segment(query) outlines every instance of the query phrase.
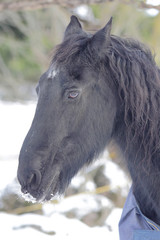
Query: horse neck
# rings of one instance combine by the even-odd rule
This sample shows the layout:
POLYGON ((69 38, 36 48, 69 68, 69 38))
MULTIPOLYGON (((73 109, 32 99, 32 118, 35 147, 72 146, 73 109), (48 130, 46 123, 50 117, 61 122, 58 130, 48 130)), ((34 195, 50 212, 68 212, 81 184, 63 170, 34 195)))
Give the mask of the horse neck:
MULTIPOLYGON (((160 187, 159 189, 160 183, 160 151, 156 151, 152 154, 150 159, 148 159, 146 154, 144 145, 142 144, 144 136, 139 135, 137 138, 130 135, 130 140, 128 137, 127 128, 121 117, 119 121, 119 127, 116 127, 116 133, 114 137, 115 140, 124 155, 133 183, 133 191, 139 206, 144 215, 155 222, 160 225, 160 187)), ((154 146, 150 146, 151 150, 154 146)), ((153 141, 153 145, 156 143, 153 141)))

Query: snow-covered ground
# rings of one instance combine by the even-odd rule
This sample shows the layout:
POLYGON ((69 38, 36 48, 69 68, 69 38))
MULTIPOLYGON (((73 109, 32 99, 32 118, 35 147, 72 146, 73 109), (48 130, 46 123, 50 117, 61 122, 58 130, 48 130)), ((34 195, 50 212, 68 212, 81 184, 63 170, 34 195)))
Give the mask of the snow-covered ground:
MULTIPOLYGON (((5 212, 0 212, 1 235, 8 239, 12 237, 18 240, 22 239, 24 240, 29 238, 44 239, 64 240, 66 239, 70 240, 75 239, 77 240, 89 237, 96 240, 100 237, 101 239, 118 240, 118 223, 122 210, 122 209, 115 207, 112 202, 102 195, 80 194, 78 195, 62 199, 56 204, 46 203, 42 206, 42 210, 43 214, 41 215, 30 213, 19 215, 9 214, 5 212), (104 222, 103 226, 90 227, 79 220, 89 213, 98 212, 99 208, 104 209, 110 209, 110 213, 104 222), (72 219, 67 216, 66 212, 71 212, 75 213, 72 219)), ((0 123, 0 200, 7 185, 11 192, 17 191, 18 186, 15 183, 18 161, 18 155, 24 138, 30 126, 35 110, 35 103, 22 104, 16 103, 6 103, 0 102, 0 113, 1 111, 0 123)), ((98 165, 106 162, 104 172, 110 181, 110 186, 113 190, 113 192, 120 188, 124 190, 123 193, 126 197, 129 186, 128 180, 122 170, 120 170, 118 166, 109 160, 107 162, 105 158, 109 159, 107 151, 101 157, 98 164, 98 161, 85 172, 90 171, 98 165)), ((80 183, 83 183, 84 179, 83 175, 78 175, 72 182, 73 187, 78 187, 80 183)), ((93 182, 88 181, 87 190, 93 190, 95 186, 93 182)))
MULTIPOLYGON (((33 239, 48 240, 46 239, 63 240, 78 240, 85 239, 89 237, 94 240, 96 240, 99 238, 103 240, 104 239, 114 240, 118 239, 118 231, 111 232, 105 227, 95 227, 91 228, 83 223, 76 219, 69 219, 63 215, 58 213, 55 213, 49 216, 45 216, 30 214, 25 214, 20 216, 16 216, 10 215, 4 213, 0 213, 0 220, 3 225, 1 229, 1 236, 5 236, 7 238, 14 238, 18 240, 22 239, 24 240, 33 239)), ((114 223, 115 225, 116 220, 115 218, 114 223)))

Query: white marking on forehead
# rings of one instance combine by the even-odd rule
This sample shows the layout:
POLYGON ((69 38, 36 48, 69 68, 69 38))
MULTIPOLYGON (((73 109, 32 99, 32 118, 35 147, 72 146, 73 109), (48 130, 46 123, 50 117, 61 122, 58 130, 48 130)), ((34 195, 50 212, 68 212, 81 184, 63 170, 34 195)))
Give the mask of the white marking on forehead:
POLYGON ((59 70, 57 70, 53 67, 51 67, 48 71, 48 78, 53 78, 57 75, 58 71, 59 70))

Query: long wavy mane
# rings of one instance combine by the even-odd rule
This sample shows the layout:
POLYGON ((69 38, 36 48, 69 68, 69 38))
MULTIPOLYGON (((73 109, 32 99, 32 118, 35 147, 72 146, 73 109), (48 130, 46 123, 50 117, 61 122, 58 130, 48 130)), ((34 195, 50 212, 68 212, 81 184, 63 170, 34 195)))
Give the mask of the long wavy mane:
POLYGON ((52 63, 59 65, 69 62, 74 65, 74 58, 81 55, 82 51, 87 61, 88 66, 94 66, 94 69, 98 68, 108 72, 108 66, 112 81, 116 85, 123 113, 119 118, 122 118, 125 124, 126 142, 126 149, 135 142, 139 143, 139 148, 135 154, 135 160, 138 155, 140 148, 144 154, 141 158, 140 162, 145 161, 146 171, 149 171, 151 159, 156 152, 160 150, 159 123, 159 119, 160 115, 159 111, 160 107, 160 71, 155 62, 152 54, 148 47, 141 43, 133 39, 126 39, 111 35, 111 45, 105 49, 103 58, 106 60, 102 61, 100 60, 99 56, 94 57, 94 51, 90 46, 90 36, 80 36, 76 35, 72 38, 70 38, 65 41, 56 48, 52 63))
MULTIPOLYGON (((160 71, 157 67, 151 52, 147 47, 137 41, 130 39, 123 39, 116 36, 112 36, 112 43, 109 49, 107 54, 108 62, 112 72, 114 73, 114 79, 117 86, 121 102, 124 108, 124 121, 127 128, 126 135, 127 133, 127 146, 134 143, 135 140, 138 144, 140 141, 139 149, 143 149, 144 155, 142 160, 141 158, 142 163, 145 159, 145 164, 148 164, 148 168, 150 168, 151 159, 156 152, 160 150, 159 123, 159 119, 160 115, 159 111, 160 107, 160 71)), ((138 155, 138 148, 137 150, 137 155, 135 152, 135 159, 138 155)))

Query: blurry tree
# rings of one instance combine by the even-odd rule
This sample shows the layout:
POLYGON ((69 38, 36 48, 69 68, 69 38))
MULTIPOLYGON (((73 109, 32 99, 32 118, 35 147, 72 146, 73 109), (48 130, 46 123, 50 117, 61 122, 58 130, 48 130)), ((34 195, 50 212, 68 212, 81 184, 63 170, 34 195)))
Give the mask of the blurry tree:
MULTIPOLYGON (((60 5, 64 7, 73 7, 78 6, 82 4, 98 4, 103 3, 117 1, 115 0, 26 0, 22 1, 18 0, 10 1, 1 0, 0 7, 0 11, 5 10, 16 10, 33 9, 42 8, 51 6, 54 4, 60 5)), ((132 4, 136 2, 136 5, 140 8, 148 8, 146 9, 152 8, 160 10, 160 5, 157 6, 150 4, 145 3, 148 1, 144 0, 139 0, 135 1, 131 0, 119 0, 119 3, 132 4)))
POLYGON ((0 14, 0 80, 1 84, 0 93, 0 98, 5 99, 27 98, 30 99, 32 94, 33 89, 33 85, 31 83, 37 82, 39 78, 42 73, 47 67, 51 59, 50 53, 54 45, 61 41, 65 24, 68 21, 67 12, 57 6, 53 6, 55 7, 45 10, 37 11, 34 12, 26 11, 20 13, 16 12, 6 12, 0 14))
MULTIPOLYGON (((40 75, 45 71, 52 57, 52 48, 61 41, 65 27, 69 21, 69 18, 72 13, 78 14, 74 6, 84 2, 93 3, 100 3, 98 4, 92 4, 88 6, 93 13, 94 17, 92 20, 85 18, 81 15, 79 16, 83 23, 85 29, 92 32, 104 25, 111 15, 114 17, 114 21, 112 33, 121 36, 133 37, 149 45, 153 51, 157 54, 156 60, 160 65, 160 44, 159 46, 160 32, 159 24, 160 22, 160 13, 155 16, 148 15, 145 9, 153 7, 149 5, 144 1, 137 0, 133 1, 129 0, 109 0, 88 0, 83 1, 79 0, 44 0, 16 1, 14 0, 10 2, 8 1, 0 0, 0 10, 0 94, 0 99, 17 99, 30 99, 35 97, 34 87, 38 80, 40 75), (22 11, 13 11, 17 8, 12 6, 17 6, 22 3, 23 7, 17 9, 24 9, 22 11), (47 9, 45 4, 52 4, 47 9), (26 10, 27 8, 34 9, 34 11, 26 10), (6 8, 13 10, 11 11, 5 11, 6 8), (28 4, 35 4, 34 7, 28 4), (57 5, 53 5, 54 1, 57 5)), ((159 6, 153 6, 157 9, 159 9, 159 6)))

